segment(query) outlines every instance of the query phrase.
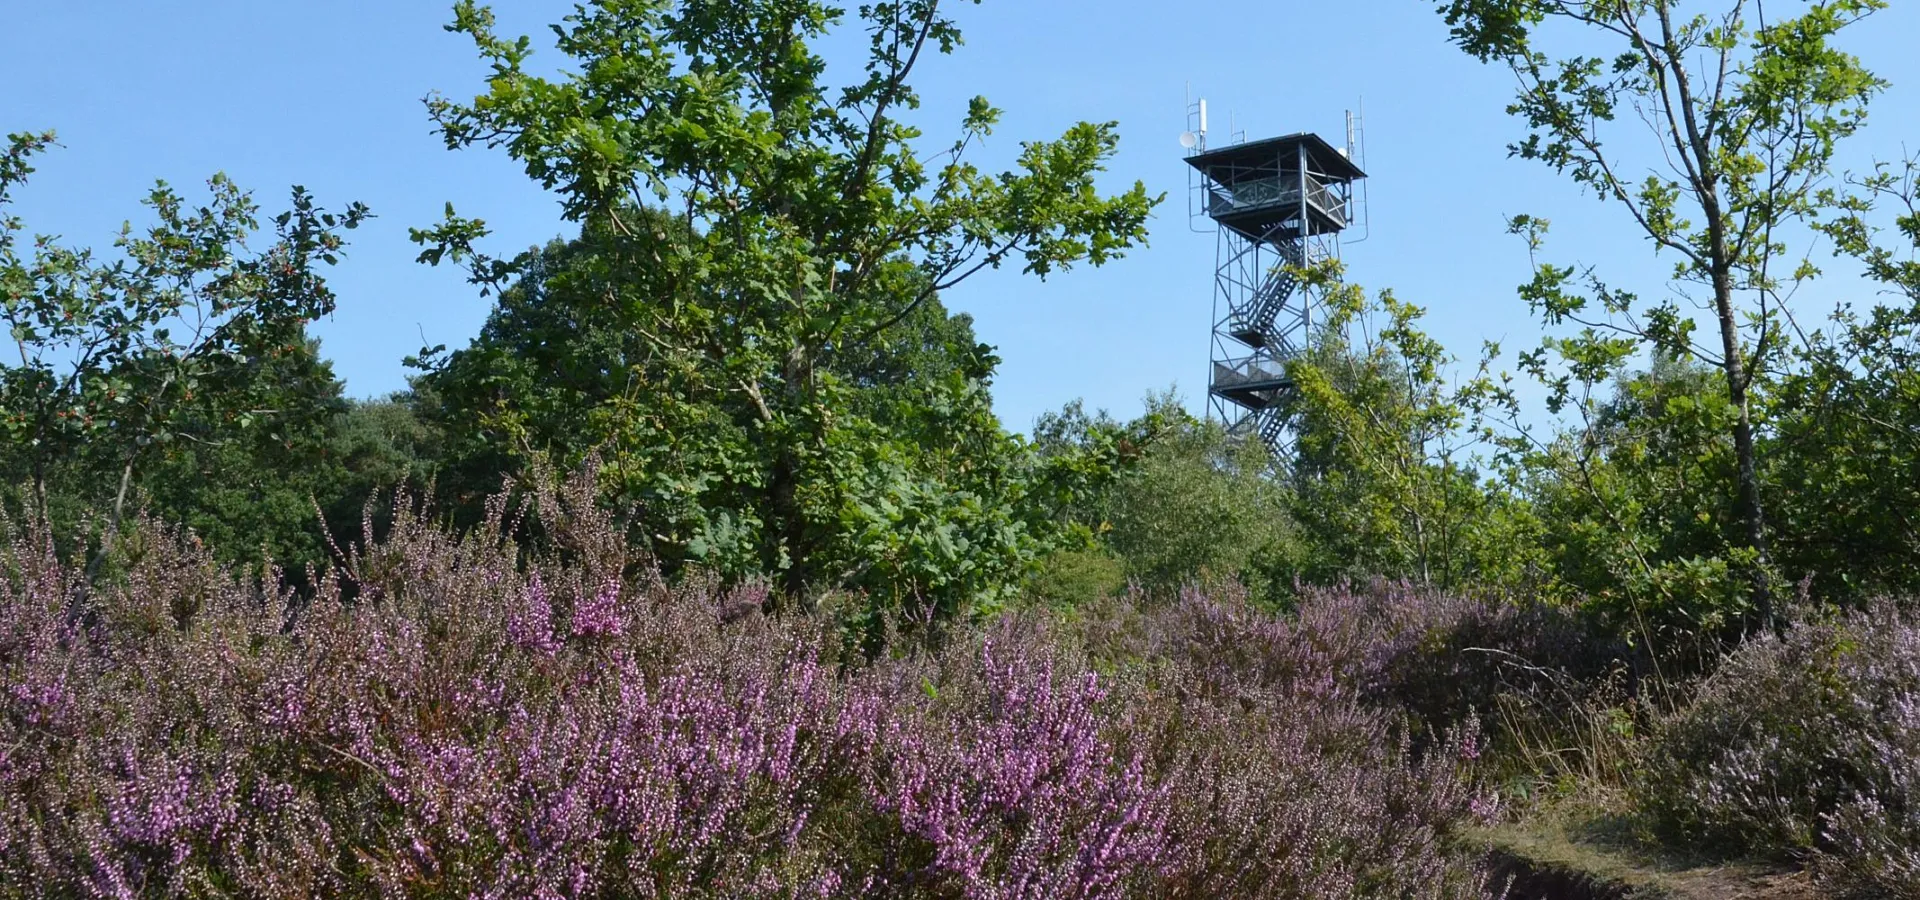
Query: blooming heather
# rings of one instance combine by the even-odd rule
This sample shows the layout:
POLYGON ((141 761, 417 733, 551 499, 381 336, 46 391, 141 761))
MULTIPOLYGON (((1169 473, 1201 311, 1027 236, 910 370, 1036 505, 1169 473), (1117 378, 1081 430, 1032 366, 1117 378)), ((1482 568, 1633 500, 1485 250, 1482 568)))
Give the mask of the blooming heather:
POLYGON ((690 897, 1490 897, 1478 868, 1451 850, 1450 835, 1485 800, 1461 776, 1475 739, 1470 727, 1419 751, 1396 715, 1370 703, 1324 648, 1298 648, 1299 664, 1276 664, 1284 630, 1234 601, 1194 593, 1153 614, 1185 645, 1120 656, 1097 649, 1083 632, 1014 615, 907 645, 876 661, 848 655, 828 617, 735 615, 762 600, 764 587, 662 586, 581 493, 540 498, 545 548, 537 553, 511 539, 504 504, 490 523, 461 537, 405 512, 381 540, 368 539, 306 599, 230 576, 177 536, 147 522, 114 579, 83 593, 84 571, 55 557, 43 531, 21 529, 0 556, 0 894, 77 896, 690 897))
POLYGON ((1830 894, 1865 898, 1920 898, 1920 625, 1911 614, 1885 603, 1828 620, 1797 624, 1780 637, 1767 635, 1744 644, 1704 685, 1696 698, 1660 728, 1636 790, 1641 808, 1668 839, 1740 854, 1782 856, 1811 864, 1830 894))

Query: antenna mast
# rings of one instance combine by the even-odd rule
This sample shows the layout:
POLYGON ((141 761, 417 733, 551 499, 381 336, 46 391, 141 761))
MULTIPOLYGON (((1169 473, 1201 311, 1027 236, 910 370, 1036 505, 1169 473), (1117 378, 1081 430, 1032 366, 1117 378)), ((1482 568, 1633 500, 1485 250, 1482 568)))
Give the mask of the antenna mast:
MULTIPOLYGON (((1347 110, 1347 137, 1346 156, 1359 168, 1363 170, 1367 167, 1365 148, 1364 103, 1362 99, 1359 112, 1347 110)), ((1353 203, 1353 227, 1360 231, 1360 237, 1344 241, 1348 245, 1361 243, 1370 238, 1370 207, 1367 182, 1363 179, 1357 185, 1357 196, 1353 203)))

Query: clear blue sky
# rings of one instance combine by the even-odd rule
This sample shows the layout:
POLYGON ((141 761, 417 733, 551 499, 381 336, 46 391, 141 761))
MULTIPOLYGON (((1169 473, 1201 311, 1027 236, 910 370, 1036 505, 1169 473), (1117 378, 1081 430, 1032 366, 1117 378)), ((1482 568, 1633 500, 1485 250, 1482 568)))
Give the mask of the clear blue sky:
MULTIPOLYGON (((1469 362, 1484 338, 1531 345, 1540 333, 1512 289, 1528 275, 1524 250, 1502 225, 1520 211, 1553 218, 1557 255, 1596 264, 1649 295, 1661 294, 1664 267, 1626 230, 1620 209, 1594 202, 1542 168, 1507 159, 1504 147, 1519 131, 1504 113, 1512 78, 1458 54, 1428 3, 1414 0, 993 0, 955 8, 968 38, 958 55, 929 63, 919 77, 929 129, 960 117, 968 97, 983 93, 1007 112, 981 161, 1004 161, 1024 138, 1052 136, 1076 120, 1118 120, 1124 139, 1110 176, 1116 190, 1137 179, 1168 195, 1147 248, 1101 270, 1082 269, 1041 283, 1011 271, 986 274, 947 295, 948 306, 974 314, 979 332, 1005 359, 994 393, 1008 427, 1024 430, 1036 415, 1076 397, 1126 415, 1147 392, 1177 385, 1196 411, 1204 391, 1215 238, 1188 230, 1179 145, 1185 86, 1209 98, 1216 140, 1230 119, 1252 137, 1309 130, 1338 135, 1344 110, 1365 101, 1373 237, 1347 249, 1350 278, 1428 307, 1431 331, 1469 362)), ((450 4, 436 0, 160 0, 139 2, 0 0, 0 130, 57 129, 62 144, 18 198, 30 229, 102 247, 156 177, 186 188, 223 169, 275 210, 291 184, 305 184, 327 205, 365 201, 380 218, 354 235, 349 259, 333 273, 340 310, 315 329, 352 395, 375 396, 404 386, 400 359, 426 342, 464 346, 488 310, 456 270, 417 266, 405 229, 435 222, 447 202, 496 226, 495 250, 513 251, 565 232, 554 205, 500 153, 446 150, 432 132, 419 100, 434 89, 464 98, 479 90, 485 71, 463 39, 441 31, 450 4)), ((1920 140, 1920 9, 1901 3, 1856 33, 1853 48, 1894 85, 1850 161, 1895 157, 1920 140)), ((542 37, 571 4, 521 0, 501 5, 502 30, 542 37)))

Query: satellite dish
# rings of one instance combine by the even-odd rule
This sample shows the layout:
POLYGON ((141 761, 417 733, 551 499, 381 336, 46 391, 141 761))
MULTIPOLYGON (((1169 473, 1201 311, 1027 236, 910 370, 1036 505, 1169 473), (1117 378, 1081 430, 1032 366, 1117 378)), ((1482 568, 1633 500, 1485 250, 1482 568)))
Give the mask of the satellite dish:
POLYGON ((1198 143, 1198 137, 1195 132, 1188 131, 1182 133, 1179 138, 1180 146, 1186 149, 1194 149, 1198 143))

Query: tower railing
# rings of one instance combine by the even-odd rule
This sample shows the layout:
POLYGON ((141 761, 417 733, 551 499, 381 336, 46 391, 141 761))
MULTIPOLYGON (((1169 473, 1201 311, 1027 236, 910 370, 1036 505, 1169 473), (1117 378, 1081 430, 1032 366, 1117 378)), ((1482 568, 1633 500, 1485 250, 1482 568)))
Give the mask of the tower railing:
POLYGON ((1346 198, 1312 175, 1295 172, 1283 172, 1278 174, 1233 182, 1229 185, 1219 185, 1209 192, 1208 215, 1216 219, 1236 214, 1267 208, 1285 208, 1299 206, 1303 189, 1307 202, 1318 212, 1338 222, 1343 227, 1347 220, 1346 198))
POLYGON ((1265 354, 1215 361, 1213 365, 1213 384, 1217 389, 1226 390, 1255 386, 1278 386, 1288 383, 1286 368, 1288 362, 1300 355, 1302 351, 1294 349, 1282 354, 1265 354))

